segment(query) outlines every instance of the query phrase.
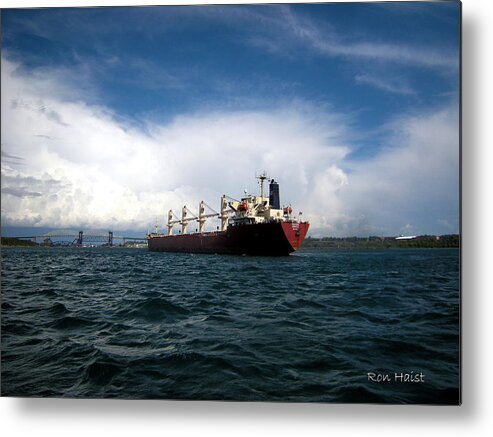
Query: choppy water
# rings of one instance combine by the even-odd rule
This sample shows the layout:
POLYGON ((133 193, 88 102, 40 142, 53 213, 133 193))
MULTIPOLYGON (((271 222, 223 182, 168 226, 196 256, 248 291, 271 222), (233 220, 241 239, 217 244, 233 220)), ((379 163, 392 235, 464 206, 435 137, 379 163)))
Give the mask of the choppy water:
POLYGON ((315 402, 457 403, 459 394, 459 250, 435 249, 346 252, 301 251, 286 258, 272 258, 153 253, 137 249, 3 248, 1 279, 2 291, 2 396, 42 396, 245 400, 315 402), (378 374, 423 373, 424 382, 369 382, 368 372, 378 374))

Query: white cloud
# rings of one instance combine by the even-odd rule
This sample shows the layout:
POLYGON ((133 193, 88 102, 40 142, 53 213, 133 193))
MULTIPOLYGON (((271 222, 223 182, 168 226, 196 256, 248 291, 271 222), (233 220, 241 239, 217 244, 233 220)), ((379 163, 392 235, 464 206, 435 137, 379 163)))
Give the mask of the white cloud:
POLYGON ((194 211, 202 199, 217 210, 221 194, 239 197, 245 188, 252 192, 258 190, 253 174, 266 170, 281 183, 281 202, 291 204, 312 222, 312 235, 365 235, 378 231, 390 233, 409 223, 418 227, 423 226, 420 208, 427 207, 432 214, 428 221, 434 225, 440 220, 450 222, 456 217, 458 164, 457 120, 453 113, 445 111, 423 117, 403 118, 387 127, 393 134, 388 148, 371 160, 350 161, 352 131, 348 117, 298 102, 267 110, 220 112, 201 112, 183 115, 167 123, 146 125, 146 132, 116 120, 115 115, 105 107, 84 103, 78 93, 68 96, 66 83, 60 83, 58 74, 52 80, 48 71, 29 75, 20 73, 15 64, 2 59, 2 225, 33 225, 61 228, 150 229, 157 218, 164 226, 165 212, 172 207, 178 214, 184 203, 194 211))
POLYGON ((439 228, 441 232, 450 231, 450 227, 443 227, 444 216, 455 225, 453 230, 458 233, 459 200, 459 123, 457 110, 445 109, 417 116, 400 117, 387 127, 391 133, 387 146, 375 157, 365 161, 352 163, 348 186, 341 193, 349 206, 350 216, 364 214, 369 223, 374 224, 369 228, 378 233, 380 226, 382 233, 391 230, 404 230, 410 226, 419 233, 431 232, 439 228), (442 226, 435 227, 439 219, 441 219, 442 226))
POLYGON ((251 191, 257 190, 253 173, 266 169, 275 177, 283 181, 282 188, 285 201, 302 199, 300 194, 309 189, 310 175, 341 160, 350 151, 338 140, 344 136, 339 116, 319 114, 299 104, 296 108, 281 108, 272 112, 201 113, 179 117, 167 124, 146 126, 149 134, 115 121, 112 113, 105 108, 67 99, 63 83, 60 94, 48 75, 21 75, 13 63, 4 60, 2 64, 2 149, 2 224, 7 225, 21 224, 59 227, 134 228, 147 229, 158 217, 163 221, 165 209, 172 208, 178 211, 185 202, 193 209, 203 197, 212 206, 217 206, 221 194, 240 196, 245 185, 251 191))
POLYGON ((380 77, 368 74, 360 74, 355 77, 356 84, 365 84, 373 86, 384 91, 394 93, 406 95, 416 95, 415 91, 402 79, 393 77, 392 78, 386 77, 380 77))
POLYGON ((383 41, 362 39, 360 35, 356 38, 349 34, 344 34, 338 31, 329 23, 325 21, 322 25, 313 20, 296 13, 288 6, 276 8, 276 15, 271 17, 258 13, 257 27, 264 31, 247 41, 251 44, 273 53, 285 54, 291 57, 294 49, 298 46, 314 50, 321 55, 331 57, 341 57, 351 60, 367 60, 388 63, 389 62, 420 67, 435 68, 458 71, 458 53, 440 50, 422 46, 413 46, 405 44, 391 44, 383 41))

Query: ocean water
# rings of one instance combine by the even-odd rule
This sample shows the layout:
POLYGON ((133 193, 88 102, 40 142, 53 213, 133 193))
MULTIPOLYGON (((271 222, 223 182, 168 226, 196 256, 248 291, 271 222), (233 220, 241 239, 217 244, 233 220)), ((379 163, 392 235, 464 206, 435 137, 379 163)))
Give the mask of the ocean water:
POLYGON ((288 257, 274 258, 154 253, 137 249, 84 248, 1 248, 1 396, 151 399, 178 399, 260 401, 452 404, 459 403, 459 271, 458 249, 409 249, 378 251, 300 251, 288 257))

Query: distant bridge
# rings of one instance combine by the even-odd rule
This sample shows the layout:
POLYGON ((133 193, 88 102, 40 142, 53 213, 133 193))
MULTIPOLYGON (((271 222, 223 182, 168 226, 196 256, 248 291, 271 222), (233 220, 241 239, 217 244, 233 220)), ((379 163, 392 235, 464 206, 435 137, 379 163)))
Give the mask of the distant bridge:
POLYGON ((117 244, 124 244, 128 242, 139 243, 147 243, 146 237, 131 237, 114 235, 112 231, 105 232, 103 231, 88 231, 56 230, 40 235, 17 237, 12 237, 22 240, 29 240, 38 243, 43 243, 48 245, 59 244, 78 246, 83 246, 87 244, 98 244, 112 246, 117 242, 117 244))

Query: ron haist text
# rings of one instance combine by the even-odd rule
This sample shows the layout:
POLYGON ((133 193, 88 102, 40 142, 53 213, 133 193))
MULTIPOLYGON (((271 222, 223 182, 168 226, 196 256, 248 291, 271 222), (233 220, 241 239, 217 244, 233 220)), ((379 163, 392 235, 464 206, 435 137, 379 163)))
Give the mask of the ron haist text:
POLYGON ((421 372, 416 372, 412 371, 408 373, 403 372, 387 373, 377 373, 369 372, 367 373, 368 381, 372 382, 383 383, 388 382, 411 383, 421 383, 425 382, 425 375, 421 372))

